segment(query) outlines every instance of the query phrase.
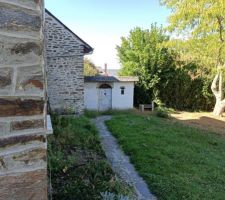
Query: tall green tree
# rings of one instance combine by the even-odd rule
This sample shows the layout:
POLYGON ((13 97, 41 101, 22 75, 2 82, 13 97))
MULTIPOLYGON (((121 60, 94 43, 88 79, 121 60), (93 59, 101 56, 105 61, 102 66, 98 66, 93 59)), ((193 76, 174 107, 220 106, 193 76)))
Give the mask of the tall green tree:
POLYGON ((223 73, 225 66, 225 0, 161 0, 161 3, 171 9, 172 14, 169 18, 169 23, 168 29, 179 39, 173 40, 173 46, 180 50, 181 53, 186 56, 186 59, 198 61, 202 64, 207 65, 211 68, 215 67, 216 74, 211 86, 211 89, 216 99, 216 103, 214 109, 214 115, 222 115, 225 109, 224 89, 223 80, 223 73))
POLYGON ((149 94, 144 95, 149 97, 148 103, 152 100, 157 100, 160 104, 160 88, 165 87, 171 77, 172 79, 172 73, 168 73, 174 69, 174 61, 171 55, 166 48, 162 47, 162 43, 168 40, 168 38, 163 32, 162 27, 158 28, 156 24, 153 24, 150 30, 143 30, 138 27, 132 30, 127 38, 122 37, 122 42, 120 46, 117 46, 118 56, 122 67, 121 71, 121 75, 131 75, 139 77, 139 86, 142 90, 143 95, 147 90, 149 94))
POLYGON ((95 65, 90 59, 86 58, 84 60, 84 76, 94 76, 98 74, 98 71, 96 66, 95 65))

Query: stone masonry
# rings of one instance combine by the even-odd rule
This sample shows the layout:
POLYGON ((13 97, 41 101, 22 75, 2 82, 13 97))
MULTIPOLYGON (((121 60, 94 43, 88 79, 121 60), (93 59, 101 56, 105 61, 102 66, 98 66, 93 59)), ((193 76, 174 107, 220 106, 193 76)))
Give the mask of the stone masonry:
POLYGON ((51 111, 63 114, 73 113, 77 114, 81 114, 84 109, 84 86, 83 63, 83 58, 85 53, 90 53, 93 49, 70 30, 61 22, 48 11, 46 9, 45 18, 45 46, 46 52, 48 89, 48 98, 50 105, 51 111))
POLYGON ((43 22, 44 4, 43 0, 0 0, 0 200, 47 200, 47 164, 46 145, 46 102, 44 62, 43 38, 43 22))

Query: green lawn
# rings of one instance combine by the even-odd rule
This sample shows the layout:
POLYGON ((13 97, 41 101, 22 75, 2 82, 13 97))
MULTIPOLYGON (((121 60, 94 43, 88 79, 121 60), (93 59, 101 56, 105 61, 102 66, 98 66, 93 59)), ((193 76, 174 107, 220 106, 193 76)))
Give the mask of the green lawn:
POLYGON ((126 154, 130 156, 132 162, 143 178, 145 179, 151 190, 159 199, 182 200, 180 199, 199 200, 225 200, 225 137, 215 134, 185 126, 179 123, 173 122, 167 119, 158 118, 154 116, 141 116, 134 113, 117 113, 112 120, 107 122, 110 131, 117 137, 119 142, 126 154))
POLYGON ((100 194, 107 191, 114 194, 120 194, 129 196, 133 195, 133 190, 116 177, 107 161, 103 152, 97 132, 95 128, 86 117, 82 117, 78 118, 74 117, 66 117, 52 116, 54 134, 48 137, 48 164, 49 180, 51 180, 52 188, 52 194, 50 191, 53 200, 102 200, 102 195, 100 194))

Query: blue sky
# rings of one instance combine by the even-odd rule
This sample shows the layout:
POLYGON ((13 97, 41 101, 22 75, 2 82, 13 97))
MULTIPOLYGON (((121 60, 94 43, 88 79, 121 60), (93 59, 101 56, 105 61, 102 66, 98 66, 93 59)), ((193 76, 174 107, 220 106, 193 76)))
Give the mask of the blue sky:
POLYGON ((156 22, 160 25, 161 24, 165 25, 169 14, 169 11, 164 7, 159 4, 159 0, 93 0, 65 0, 61 1, 51 0, 45 0, 46 8, 80 37, 93 47, 94 51, 92 55, 88 56, 96 65, 103 67, 104 63, 108 63, 109 68, 119 68, 120 66, 117 56, 116 46, 120 44, 120 38, 123 36, 128 36, 130 30, 137 26, 144 28, 149 28, 152 23, 156 22))

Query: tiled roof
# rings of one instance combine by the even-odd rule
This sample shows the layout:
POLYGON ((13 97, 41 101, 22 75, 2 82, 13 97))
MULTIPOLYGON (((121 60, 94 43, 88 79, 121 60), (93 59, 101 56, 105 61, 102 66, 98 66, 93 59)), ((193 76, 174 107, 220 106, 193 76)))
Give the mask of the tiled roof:
POLYGON ((139 80, 138 77, 126 76, 119 76, 121 77, 117 76, 119 77, 113 76, 85 76, 84 79, 85 82, 137 82, 139 80))

